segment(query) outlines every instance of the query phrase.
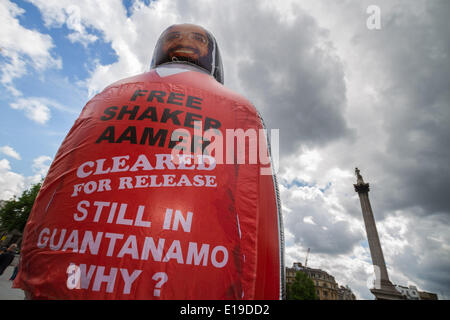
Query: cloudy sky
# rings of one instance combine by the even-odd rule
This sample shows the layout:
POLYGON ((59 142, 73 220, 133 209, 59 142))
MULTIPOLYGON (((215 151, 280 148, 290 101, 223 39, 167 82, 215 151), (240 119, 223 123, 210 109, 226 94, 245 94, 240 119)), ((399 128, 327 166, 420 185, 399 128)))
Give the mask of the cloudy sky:
POLYGON ((106 86, 120 79, 147 71, 157 37, 170 24, 186 22, 200 24, 214 34, 221 48, 225 72, 225 85, 251 100, 260 111, 268 127, 280 129, 280 167, 279 176, 286 236, 286 265, 305 260, 307 248, 311 248, 308 266, 325 270, 334 276, 339 284, 350 286, 359 299, 374 299, 368 287, 373 279, 373 271, 358 197, 353 188, 355 167, 359 167, 364 178, 371 186, 370 196, 391 280, 396 284, 415 285, 421 290, 435 292, 442 298, 450 298, 450 205, 448 201, 450 122, 450 23, 448 19, 450 1, 440 0, 253 1, 117 0, 92 2, 85 0, 0 0, 0 105, 0 199, 10 199, 44 176, 59 146, 87 101, 106 86))

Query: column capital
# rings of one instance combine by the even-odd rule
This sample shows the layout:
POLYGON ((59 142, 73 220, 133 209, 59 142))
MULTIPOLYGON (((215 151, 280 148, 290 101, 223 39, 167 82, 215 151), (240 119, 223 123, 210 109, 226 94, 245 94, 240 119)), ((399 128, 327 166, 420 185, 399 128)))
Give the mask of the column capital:
POLYGON ((355 192, 362 193, 368 193, 370 191, 369 184, 370 183, 364 183, 360 184, 354 184, 355 192))

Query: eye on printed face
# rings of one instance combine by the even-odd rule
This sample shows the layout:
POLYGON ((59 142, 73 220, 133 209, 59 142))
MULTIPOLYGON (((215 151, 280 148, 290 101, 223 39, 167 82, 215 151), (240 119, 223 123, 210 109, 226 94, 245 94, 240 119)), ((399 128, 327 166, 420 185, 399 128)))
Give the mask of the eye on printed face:
POLYGON ((206 32, 201 27, 187 24, 177 25, 168 30, 163 37, 163 43, 162 47, 163 51, 167 53, 172 60, 174 57, 189 58, 193 60, 197 60, 202 57, 206 56, 208 53, 208 38, 206 32))

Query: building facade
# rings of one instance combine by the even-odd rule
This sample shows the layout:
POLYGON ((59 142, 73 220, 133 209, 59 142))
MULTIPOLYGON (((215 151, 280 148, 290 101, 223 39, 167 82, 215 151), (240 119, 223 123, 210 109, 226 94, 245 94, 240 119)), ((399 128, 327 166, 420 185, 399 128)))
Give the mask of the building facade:
POLYGON ((348 286, 344 287, 345 286, 340 286, 340 288, 338 290, 338 300, 356 300, 356 297, 348 286))
POLYGON ((317 298, 320 300, 356 300, 356 298, 349 288, 339 287, 337 281, 336 283, 335 278, 326 272, 320 269, 316 269, 305 267, 299 262, 294 263, 292 268, 286 268, 286 283, 290 284, 294 281, 296 272, 301 271, 303 272, 313 281, 316 292, 317 298))
POLYGON ((415 286, 411 286, 407 287, 399 285, 395 285, 396 290, 402 294, 407 300, 420 300, 419 294, 417 289, 415 286))
POLYGON ((438 295, 434 293, 426 292, 424 292, 418 291, 420 300, 438 300, 438 295))
POLYGON ((423 292, 419 291, 416 287, 411 285, 408 287, 403 286, 399 285, 395 285, 396 290, 400 292, 405 299, 410 300, 438 300, 438 298, 437 294, 428 292, 423 292))

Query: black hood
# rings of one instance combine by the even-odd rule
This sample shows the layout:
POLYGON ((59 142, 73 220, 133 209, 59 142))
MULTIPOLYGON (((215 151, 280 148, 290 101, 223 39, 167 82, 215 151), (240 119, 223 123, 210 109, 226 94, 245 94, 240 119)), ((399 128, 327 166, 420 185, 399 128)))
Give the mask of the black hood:
MULTIPOLYGON (((150 68, 153 69, 161 65, 170 63, 171 64, 178 64, 176 63, 188 64, 200 67, 209 74, 213 76, 216 80, 222 84, 224 84, 224 77, 222 61, 219 49, 216 40, 212 34, 201 26, 191 25, 172 25, 165 30, 158 39, 153 55, 150 68), (193 26, 202 29, 207 39, 207 53, 199 58, 195 59, 182 56, 174 56, 170 57, 168 52, 164 50, 164 44, 168 36, 171 36, 171 29, 182 26, 193 26)), ((199 52, 194 48, 188 48, 197 53, 199 52)))

